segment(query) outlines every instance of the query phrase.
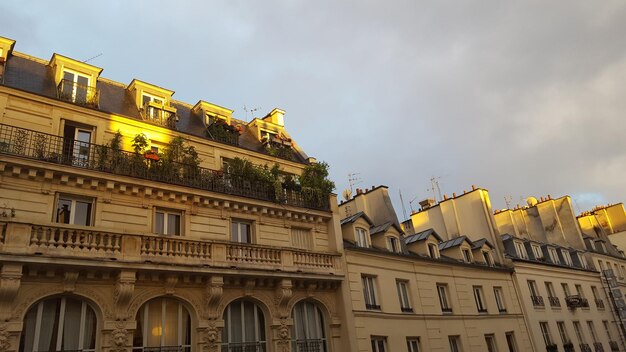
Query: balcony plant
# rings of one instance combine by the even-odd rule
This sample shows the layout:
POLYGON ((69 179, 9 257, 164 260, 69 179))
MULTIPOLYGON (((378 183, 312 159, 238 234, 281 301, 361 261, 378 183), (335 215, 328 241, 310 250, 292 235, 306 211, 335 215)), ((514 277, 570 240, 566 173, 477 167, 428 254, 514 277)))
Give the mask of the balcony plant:
POLYGON ((299 182, 302 188, 305 200, 314 202, 316 204, 322 204, 328 201, 328 197, 335 187, 335 183, 328 179, 329 171, 328 172, 329 165, 325 162, 321 162, 317 163, 311 163, 305 167, 302 173, 299 177, 299 182))

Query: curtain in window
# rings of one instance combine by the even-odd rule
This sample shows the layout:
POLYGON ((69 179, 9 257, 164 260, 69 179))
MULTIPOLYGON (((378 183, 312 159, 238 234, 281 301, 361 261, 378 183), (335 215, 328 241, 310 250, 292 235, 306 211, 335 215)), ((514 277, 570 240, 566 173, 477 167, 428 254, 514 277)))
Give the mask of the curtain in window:
POLYGON ((137 327, 133 339, 133 343, 134 347, 151 347, 174 346, 181 346, 189 348, 191 338, 190 335, 190 329, 191 321, 189 312, 182 303, 174 299, 164 298, 158 298, 145 303, 139 311, 137 315, 137 327))

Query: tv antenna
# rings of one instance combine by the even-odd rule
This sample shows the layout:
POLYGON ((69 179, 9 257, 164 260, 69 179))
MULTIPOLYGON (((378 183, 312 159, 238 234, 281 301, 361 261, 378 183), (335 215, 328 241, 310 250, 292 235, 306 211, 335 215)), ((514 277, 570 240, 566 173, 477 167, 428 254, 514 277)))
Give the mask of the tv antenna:
POLYGON ((405 205, 404 203, 402 193, 400 188, 399 190, 399 196, 401 201, 403 214, 404 216, 404 220, 407 220, 407 217, 405 205))
POLYGON ((438 176, 433 176, 430 178, 431 186, 427 191, 431 191, 433 192, 433 196, 435 199, 435 201, 438 201, 442 199, 441 192, 439 184, 439 180, 442 177, 438 176), (436 198, 438 194, 439 198, 436 198))
POLYGON ((360 173, 349 173, 348 176, 348 178, 350 190, 351 194, 353 191, 353 186, 354 186, 362 182, 362 179, 357 175, 360 175, 360 173))
POLYGON ((507 209, 510 209, 511 208, 512 196, 510 195, 505 195, 504 198, 507 209))
POLYGON ((416 196, 410 201, 409 202, 410 207, 411 211, 412 214, 414 211, 414 209, 412 207, 412 203, 417 199, 419 195, 416 196))
POLYGON ((95 56, 89 58, 83 61, 83 63, 86 63, 90 61, 103 55, 103 53, 100 53, 95 56))
POLYGON ((248 120, 248 113, 250 113, 251 117, 254 118, 254 112, 260 110, 260 107, 256 107, 254 108, 248 109, 244 103, 244 105, 243 109, 246 113, 246 120, 248 120))

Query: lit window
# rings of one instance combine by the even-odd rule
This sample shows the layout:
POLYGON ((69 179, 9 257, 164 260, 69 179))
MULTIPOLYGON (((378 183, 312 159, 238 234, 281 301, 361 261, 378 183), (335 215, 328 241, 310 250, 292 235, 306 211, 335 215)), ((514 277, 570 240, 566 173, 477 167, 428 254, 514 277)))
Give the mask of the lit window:
POLYGON ((497 306, 498 309, 500 313, 504 313, 507 312, 503 294, 503 289, 500 287, 494 287, 494 294, 497 306))
POLYGON ((413 312, 413 309, 411 307, 408 291, 408 283, 409 282, 397 280, 396 283, 399 299, 402 313, 403 312, 413 312))
POLYGON ((441 308, 443 313, 450 313, 452 312, 452 308, 449 303, 447 289, 447 285, 445 284, 437 284, 437 290, 439 298, 441 308))
POLYGON ((311 234, 311 229, 295 228, 291 228, 292 235, 292 239, 294 247, 299 249, 312 250, 313 248, 313 238, 311 234))
POLYGON ((93 198, 89 198, 66 195, 59 195, 56 209, 55 222, 59 223, 89 226, 93 225, 92 223, 93 205, 94 201, 93 198))
POLYGON ((473 289, 474 296, 477 309, 479 313, 486 313, 487 311, 483 298, 483 294, 482 287, 480 286, 474 286, 473 289))
POLYGON ((497 352, 497 350, 495 338, 493 334, 488 334, 484 336, 487 347, 487 352, 497 352))
POLYGON ((420 352, 420 342, 419 337, 407 337, 407 351, 410 352, 420 352))
POLYGON ((366 309, 380 310, 380 306, 377 304, 376 299, 375 282, 375 278, 370 276, 362 276, 362 282, 366 309))
POLYGON ((356 240, 357 246, 366 248, 369 247, 368 235, 366 230, 362 228, 356 228, 356 240))
POLYGON ((97 324, 94 310, 84 301, 67 297, 61 297, 41 301, 30 308, 24 319, 24 330, 21 337, 20 351, 62 351, 79 350, 84 352, 95 351, 97 333, 96 328, 97 324))
POLYGON ((371 342, 372 352, 386 352, 386 337, 380 336, 371 336, 371 342))
POLYGON ((231 227, 231 239, 233 242, 246 243, 252 243, 251 228, 251 223, 247 221, 232 220, 231 227))
POLYGON ((166 210, 160 209, 155 210, 154 232, 163 235, 170 235, 177 236, 181 235, 181 212, 177 211, 166 210))

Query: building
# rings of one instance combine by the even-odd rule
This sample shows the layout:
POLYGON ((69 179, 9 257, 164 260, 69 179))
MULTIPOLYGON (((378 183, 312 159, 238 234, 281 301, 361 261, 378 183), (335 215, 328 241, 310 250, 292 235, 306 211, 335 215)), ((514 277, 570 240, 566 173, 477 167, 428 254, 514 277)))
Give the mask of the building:
POLYGON ((103 78, 101 68, 57 54, 45 61, 13 50, 16 42, 0 37, 0 351, 349 351, 346 339, 340 338, 348 332, 342 313, 342 237, 336 200, 327 190, 296 182, 297 176, 321 166, 305 154, 284 128, 284 111, 275 109, 265 116, 247 121, 236 120, 232 110, 201 100, 192 105, 173 99, 174 91, 134 78, 128 85, 103 78))
MULTIPOLYGON (((411 216, 417 233, 405 235, 399 224, 385 185, 357 191, 355 196, 339 205, 344 245, 344 255, 347 274, 343 292, 348 325, 352 328, 348 336, 354 351, 454 351, 533 351, 511 274, 513 270, 504 263, 502 252, 495 246, 497 237, 487 231, 479 234, 465 227, 461 233, 457 224, 444 223, 439 210, 447 212, 449 203, 444 202, 434 205, 430 209, 411 216), (457 226, 455 231, 445 226, 457 226)), ((466 199, 481 195, 478 191, 467 194, 466 199)), ((482 219, 491 219, 492 215, 488 209, 482 219)))

